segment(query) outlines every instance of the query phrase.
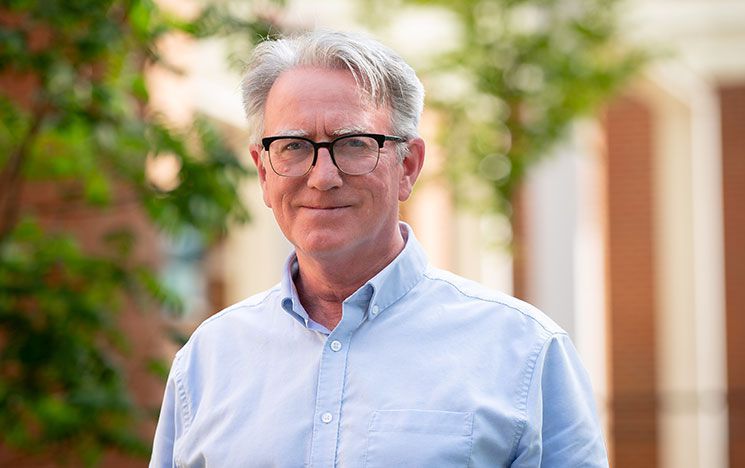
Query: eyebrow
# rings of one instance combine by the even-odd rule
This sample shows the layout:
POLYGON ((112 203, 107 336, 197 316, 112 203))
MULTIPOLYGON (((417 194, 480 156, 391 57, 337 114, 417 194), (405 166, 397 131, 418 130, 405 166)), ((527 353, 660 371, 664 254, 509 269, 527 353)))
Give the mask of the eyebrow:
POLYGON ((368 133, 365 127, 359 126, 352 126, 350 127, 343 127, 333 130, 331 133, 332 136, 342 136, 351 134, 362 133, 368 133))
MULTIPOLYGON (((348 127, 341 127, 330 132, 330 136, 334 137, 338 137, 346 135, 361 133, 369 133, 365 127, 361 126, 350 126, 348 127)), ((277 132, 276 135, 286 136, 291 137, 308 137, 309 132, 299 129, 284 129, 277 132)))
POLYGON ((306 137, 308 136, 308 132, 303 130, 297 129, 285 129, 277 132, 276 135, 295 137, 295 136, 300 137, 306 137))

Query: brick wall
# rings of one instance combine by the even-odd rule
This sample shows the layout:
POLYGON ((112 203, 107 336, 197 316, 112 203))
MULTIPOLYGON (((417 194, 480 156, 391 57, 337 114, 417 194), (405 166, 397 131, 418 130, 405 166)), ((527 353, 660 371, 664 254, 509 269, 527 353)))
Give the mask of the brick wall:
POLYGON ((653 260, 654 256, 653 231, 652 117, 649 108, 640 102, 629 98, 621 98, 608 108, 605 124, 607 147, 607 255, 610 410, 609 444, 611 448, 612 466, 619 468, 644 468, 657 466, 658 450, 657 444, 655 334, 655 309, 653 260))
POLYGON ((745 466, 745 212, 745 83, 738 86, 722 87, 719 91, 721 114, 722 158, 725 260, 725 282, 729 424, 729 454, 731 467, 745 466))

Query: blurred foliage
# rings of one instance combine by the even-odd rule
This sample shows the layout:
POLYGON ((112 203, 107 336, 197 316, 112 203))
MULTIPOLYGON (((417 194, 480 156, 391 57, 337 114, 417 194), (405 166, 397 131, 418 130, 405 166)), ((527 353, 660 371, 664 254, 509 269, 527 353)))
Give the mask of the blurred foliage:
POLYGON ((451 177, 458 196, 470 205, 511 215, 513 194, 529 168, 543 157, 566 135, 576 119, 596 110, 649 61, 650 53, 624 45, 619 31, 621 0, 402 0, 406 4, 445 8, 456 18, 459 28, 458 43, 445 54, 438 57, 426 76, 431 104, 441 110, 442 145, 447 151, 447 173, 451 177))
MULTIPOLYGON (((51 453, 59 464, 94 465, 107 447, 134 454, 148 454, 149 441, 141 441, 137 425, 150 411, 137 405, 127 387, 122 365, 128 354, 127 336, 120 334, 117 315, 124 303, 135 303, 140 309, 163 308, 178 312, 180 300, 162 286, 151 266, 137 263, 132 254, 138 235, 130 226, 118 226, 96 242, 95 250, 81 243, 73 233, 39 215, 32 205, 21 202, 21 193, 43 186, 64 197, 57 209, 82 209, 89 213, 110 213, 125 204, 140 206, 155 226, 171 236, 195 229, 207 244, 220 238, 229 224, 247 222, 250 216, 238 197, 238 183, 249 174, 203 116, 181 129, 151 110, 144 71, 150 67, 164 67, 176 73, 182 72, 167 61, 158 46, 166 35, 177 34, 200 39, 230 35, 252 43, 269 33, 272 24, 248 11, 239 16, 225 3, 215 3, 188 20, 168 14, 149 0, 5 0, 0 7, 0 444, 26 453, 51 453), (173 184, 166 186, 153 182, 146 167, 167 158, 178 171, 173 184)), ((162 373, 163 365, 149 361, 149 369, 162 373)))

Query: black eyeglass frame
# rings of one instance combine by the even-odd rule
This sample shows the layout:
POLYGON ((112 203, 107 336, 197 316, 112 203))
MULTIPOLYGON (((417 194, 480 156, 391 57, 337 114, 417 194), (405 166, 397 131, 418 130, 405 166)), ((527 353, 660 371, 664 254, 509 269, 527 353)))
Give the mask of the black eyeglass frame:
POLYGON ((380 158, 380 150, 384 145, 386 141, 405 142, 406 138, 381 134, 363 133, 354 133, 340 136, 330 141, 324 142, 316 142, 308 138, 299 136, 282 135, 266 137, 261 139, 262 147, 267 153, 272 170, 278 175, 284 177, 302 177, 308 174, 317 163, 319 148, 325 148, 328 150, 331 160, 335 167, 341 172, 347 175, 365 175, 375 170, 380 158), (333 151, 333 144, 340 140, 353 137, 368 137, 374 139, 378 145, 378 153, 375 164, 370 171, 358 174, 350 174, 341 169, 337 163, 333 151), (282 139, 294 139, 306 141, 312 145, 314 149, 314 153, 312 161, 308 168, 304 173, 297 175, 292 175, 280 174, 274 167, 269 149, 272 142, 282 139))

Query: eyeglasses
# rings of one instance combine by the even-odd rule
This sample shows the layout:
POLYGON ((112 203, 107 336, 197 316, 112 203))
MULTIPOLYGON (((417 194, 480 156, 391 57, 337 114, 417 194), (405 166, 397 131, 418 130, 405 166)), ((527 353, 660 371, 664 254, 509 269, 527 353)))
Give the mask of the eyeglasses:
POLYGON ((264 149, 268 152, 270 164, 274 172, 280 176, 297 177, 306 175, 317 162, 319 148, 326 148, 329 152, 333 164, 343 173, 349 175, 362 175, 372 172, 377 166, 381 149, 387 141, 404 142, 405 138, 378 134, 352 134, 345 135, 328 142, 318 142, 302 137, 280 136, 265 137, 261 141, 264 149))

